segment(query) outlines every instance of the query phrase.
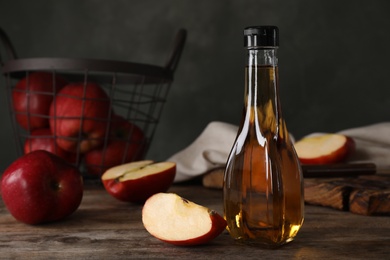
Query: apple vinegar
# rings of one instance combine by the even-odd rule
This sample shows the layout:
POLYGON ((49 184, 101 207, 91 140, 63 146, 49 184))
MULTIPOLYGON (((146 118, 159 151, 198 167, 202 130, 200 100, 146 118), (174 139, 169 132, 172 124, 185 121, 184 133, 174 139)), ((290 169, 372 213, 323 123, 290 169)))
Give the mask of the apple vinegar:
POLYGON ((278 92, 278 72, 276 51, 278 44, 278 28, 273 26, 264 27, 247 27, 244 32, 245 38, 244 42, 248 50, 248 58, 245 73, 245 94, 243 115, 237 136, 227 161, 224 179, 224 215, 230 235, 239 242, 273 248, 280 246, 293 240, 303 223, 304 213, 303 181, 301 168, 284 120, 282 116, 278 92))

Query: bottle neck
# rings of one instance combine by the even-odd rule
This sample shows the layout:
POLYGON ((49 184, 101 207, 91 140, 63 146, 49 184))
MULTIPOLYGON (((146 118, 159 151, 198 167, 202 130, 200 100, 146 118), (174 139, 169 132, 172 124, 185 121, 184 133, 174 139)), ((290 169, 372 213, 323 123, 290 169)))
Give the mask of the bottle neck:
POLYGON ((277 132, 282 119, 278 93, 278 69, 277 48, 258 48, 256 49, 248 49, 248 54, 245 72, 245 118, 259 129, 269 129, 275 133, 277 132))
POLYGON ((246 65, 249 66, 268 66, 277 67, 278 63, 277 54, 277 47, 273 48, 251 48, 247 50, 248 56, 246 65))
POLYGON ((248 49, 248 54, 245 72, 245 101, 247 106, 262 107, 271 105, 276 106, 278 105, 278 70, 277 61, 278 63, 276 48, 264 48, 262 49, 259 48, 255 49, 248 49))

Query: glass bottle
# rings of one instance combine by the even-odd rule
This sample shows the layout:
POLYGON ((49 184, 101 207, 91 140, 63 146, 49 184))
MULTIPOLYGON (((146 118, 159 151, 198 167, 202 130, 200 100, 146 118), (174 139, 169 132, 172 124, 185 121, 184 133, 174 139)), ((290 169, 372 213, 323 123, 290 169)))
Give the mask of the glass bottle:
POLYGON ((242 243, 274 248, 278 247, 293 240, 303 223, 304 213, 303 180, 301 167, 283 118, 278 93, 278 66, 277 51, 279 43, 279 32, 277 26, 257 26, 244 28, 244 44, 247 50, 247 61, 245 71, 245 79, 244 110, 237 136, 227 161, 224 178, 223 194, 224 198, 224 215, 228 225, 227 229, 232 237, 242 243))

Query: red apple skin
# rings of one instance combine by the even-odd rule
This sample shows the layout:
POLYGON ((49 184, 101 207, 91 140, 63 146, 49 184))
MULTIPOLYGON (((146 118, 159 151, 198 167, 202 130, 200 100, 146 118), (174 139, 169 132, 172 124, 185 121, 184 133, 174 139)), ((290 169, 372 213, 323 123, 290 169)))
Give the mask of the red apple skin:
POLYGON ((91 82, 85 83, 73 83, 66 86, 58 93, 50 108, 50 126, 51 130, 57 137, 57 144, 63 149, 67 151, 76 153, 78 151, 83 154, 101 145, 108 128, 108 119, 111 112, 111 106, 109 97, 99 85, 91 82))
POLYGON ((33 151, 40 150, 44 150, 52 153, 64 159, 70 163, 76 164, 77 160, 77 154, 66 151, 59 147, 56 142, 54 137, 51 133, 50 128, 43 128, 34 130, 26 140, 24 144, 24 154, 27 154, 33 151))
POLYGON ((39 128, 49 127, 49 123, 48 116, 51 103, 56 92, 63 88, 68 82, 60 76, 56 75, 53 82, 53 74, 46 72, 35 72, 29 74, 29 76, 20 80, 12 91, 13 108, 15 112, 15 118, 21 127, 29 131, 39 128), (33 114, 39 114, 34 116, 33 114))
POLYGON ((24 223, 33 225, 62 220, 72 214, 79 206, 81 202, 83 194, 83 182, 82 177, 78 169, 61 158, 46 151, 41 150, 34 151, 17 159, 5 170, 1 184, 2 196, 4 203, 8 210, 15 219, 24 223))
POLYGON ((227 224, 225 219, 216 212, 212 210, 209 211, 211 221, 212 223, 212 228, 209 232, 202 236, 196 238, 185 240, 166 240, 158 238, 160 240, 164 242, 178 246, 194 246, 204 244, 212 240, 221 234, 226 228, 227 224))
POLYGON ((356 144, 353 138, 352 138, 348 136, 346 136, 347 138, 347 152, 346 156, 343 160, 349 159, 347 158, 352 155, 356 150, 356 144))
POLYGON ((85 162, 88 174, 100 176, 109 168, 125 163, 142 159, 144 147, 146 146, 144 132, 137 126, 129 122, 122 117, 115 114, 111 123, 108 144, 100 148, 95 149, 85 154, 85 162))
POLYGON ((355 143, 353 139, 351 137, 345 136, 347 140, 345 145, 343 146, 331 153, 326 155, 314 158, 307 158, 299 157, 300 162, 303 164, 313 164, 317 165, 332 164, 344 162, 355 150, 355 143))
POLYGON ((116 179, 110 179, 102 180, 104 186, 106 190, 110 195, 119 200, 132 203, 141 204, 145 202, 149 197, 157 193, 167 191, 172 184, 176 173, 176 166, 162 172, 142 177, 138 179, 124 181, 120 182, 116 179))

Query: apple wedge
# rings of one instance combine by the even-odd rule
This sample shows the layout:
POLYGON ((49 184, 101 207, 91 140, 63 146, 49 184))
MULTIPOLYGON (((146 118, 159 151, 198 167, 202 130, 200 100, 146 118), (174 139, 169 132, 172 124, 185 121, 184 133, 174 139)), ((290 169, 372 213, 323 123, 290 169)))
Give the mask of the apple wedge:
POLYGON ((172 184, 176 173, 176 164, 173 162, 156 162, 149 160, 132 162, 113 167, 109 169, 102 175, 101 179, 104 186, 108 193, 118 200, 136 203, 143 203, 147 199, 154 194, 167 191, 172 184))
POLYGON ((324 135, 309 136, 302 139, 295 143, 294 146, 301 163, 304 164, 332 164, 341 162, 345 160, 355 149, 355 144, 353 139, 347 136, 339 134, 322 134, 324 135))
POLYGON ((146 201, 142 210, 142 219, 145 229, 153 236, 160 240, 174 245, 185 246, 197 245, 207 243, 222 233, 225 229, 227 224, 224 218, 215 211, 187 200, 174 193, 159 193, 152 196, 146 201))

